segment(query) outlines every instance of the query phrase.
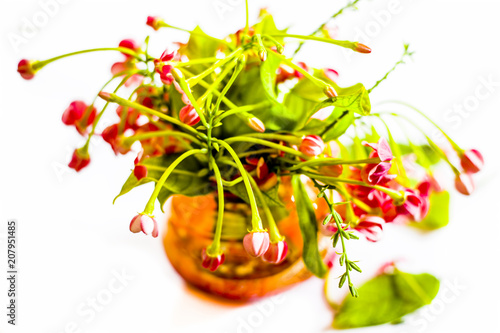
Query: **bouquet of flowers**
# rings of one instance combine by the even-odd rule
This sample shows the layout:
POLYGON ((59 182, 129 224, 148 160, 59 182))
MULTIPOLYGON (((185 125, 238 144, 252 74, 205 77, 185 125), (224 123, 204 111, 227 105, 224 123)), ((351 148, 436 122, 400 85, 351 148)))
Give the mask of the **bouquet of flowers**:
MULTIPOLYGON (((339 288, 346 284, 353 297, 360 293, 351 280, 351 273, 362 270, 347 252, 348 241, 363 238, 372 242, 378 241, 385 226, 391 223, 421 223, 427 228, 437 228, 448 222, 434 219, 429 212, 447 210, 449 196, 433 176, 433 169, 442 160, 450 166, 457 191, 468 196, 474 189, 473 174, 481 170, 484 161, 478 150, 463 150, 443 132, 452 149, 444 150, 420 129, 421 137, 401 143, 393 137, 388 119, 395 118, 415 126, 411 119, 400 113, 371 112, 370 94, 396 66, 370 89, 359 83, 349 87, 339 87, 337 70, 330 68, 316 68, 310 63, 294 61, 295 56, 304 42, 320 42, 366 54, 372 50, 361 43, 333 39, 325 23, 311 35, 293 35, 277 28, 271 14, 262 9, 257 23, 250 26, 248 20, 243 28, 222 39, 208 35, 199 28, 188 30, 173 26, 158 17, 147 17, 147 24, 153 29, 176 29, 189 33, 189 40, 156 56, 148 52, 149 36, 142 44, 126 38, 115 47, 78 51, 42 61, 20 60, 17 70, 24 79, 30 80, 44 67, 59 59, 88 52, 113 51, 121 54, 123 59, 111 66, 112 76, 92 102, 73 101, 63 113, 62 121, 86 138, 86 144, 74 151, 69 167, 79 172, 90 164, 89 142, 95 137, 108 143, 115 154, 134 154, 133 171, 122 187, 119 197, 142 184, 153 183, 154 189, 142 212, 132 218, 129 231, 158 237, 158 226, 153 214, 156 203, 162 207, 171 196, 194 197, 212 196, 215 203, 215 220, 211 230, 211 242, 198 253, 198 264, 213 275, 230 263, 223 242, 228 230, 226 212, 229 205, 243 205, 249 209, 239 240, 250 258, 259 258, 268 265, 284 266, 290 246, 278 223, 286 214, 296 214, 301 238, 301 260, 308 271, 323 278, 335 259, 346 269, 339 279, 339 288), (96 134, 96 128, 103 114, 110 109, 117 113, 117 122, 96 134), (338 255, 326 255, 317 245, 327 235, 338 255), (106 102, 99 111, 94 105, 98 97, 106 102), (451 163, 452 154, 458 157, 460 165, 451 163)), ((431 121, 424 113, 406 104, 391 102, 431 121)), ((412 54, 406 44, 400 64, 412 54)), ((189 222, 196 229, 199 216, 189 222)))

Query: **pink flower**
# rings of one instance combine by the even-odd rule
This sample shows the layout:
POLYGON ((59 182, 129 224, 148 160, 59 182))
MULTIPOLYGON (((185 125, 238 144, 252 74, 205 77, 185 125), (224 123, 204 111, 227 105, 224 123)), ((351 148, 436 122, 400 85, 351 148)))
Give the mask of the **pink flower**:
POLYGON ((462 167, 466 173, 476 173, 480 171, 484 166, 484 159, 482 155, 478 150, 474 149, 472 149, 465 151, 461 156, 460 161, 462 167))
POLYGON ((200 118, 198 114, 194 108, 191 104, 188 104, 181 109, 179 113, 179 119, 184 123, 190 126, 192 126, 196 124, 200 121, 200 118))
POLYGON ((403 215, 407 215, 415 221, 420 221, 422 217, 422 206, 426 206, 422 203, 424 202, 423 198, 419 195, 417 191, 409 189, 404 190, 404 203, 397 207, 397 212, 403 215))
POLYGON ((72 158, 68 165, 71 168, 77 171, 78 172, 85 167, 90 163, 90 157, 87 151, 82 149, 76 149, 73 153, 72 158))
POLYGON ((21 77, 25 79, 26 80, 31 80, 35 75, 36 71, 33 67, 34 61, 31 61, 26 59, 22 59, 18 64, 18 68, 17 70, 21 77))
POLYGON ((202 266, 207 269, 208 269, 213 272, 214 271, 221 265, 225 262, 225 257, 224 253, 222 253, 216 256, 212 256, 207 253, 207 249, 205 247, 202 251, 202 256, 201 254, 202 260, 202 266))
POLYGON ((243 240, 243 244, 246 251, 249 255, 253 257, 257 257, 261 256, 268 250, 270 241, 269 239, 269 235, 267 231, 258 231, 256 232, 251 232, 246 235, 243 240))
MULTIPOLYGON (((131 58, 121 62, 117 62, 113 64, 111 68, 111 72, 113 75, 117 75, 123 73, 120 77, 125 77, 127 71, 135 70, 137 68, 135 62, 131 58)), ((125 82, 125 86, 128 87, 134 85, 139 85, 141 82, 142 84, 143 76, 139 74, 134 74, 125 82)))
POLYGON ((463 173, 458 175, 455 179, 455 187, 459 193, 466 195, 470 195, 474 192, 475 186, 474 181, 471 175, 467 173, 463 173))
POLYGON ((389 145, 385 138, 380 138, 377 144, 371 143, 364 141, 361 143, 365 146, 371 147, 373 150, 370 154, 370 158, 379 158, 381 161, 377 164, 366 164, 361 171, 361 176, 362 180, 372 185, 380 184, 384 184, 388 182, 396 177, 396 175, 389 175, 388 173, 391 168, 392 164, 389 162, 393 159, 393 155, 389 145))
POLYGON ((320 136, 314 135, 308 135, 303 138, 303 139, 299 149, 301 152, 308 156, 316 156, 321 154, 325 148, 325 145, 323 141, 320 136))
POLYGON ((368 241, 375 242, 379 241, 381 238, 384 223, 385 223, 384 219, 378 216, 366 215, 362 215, 358 223, 355 228, 356 230, 364 235, 368 241))
POLYGON ((330 68, 325 68, 323 71, 325 76, 330 80, 335 82, 338 78, 339 77, 339 73, 335 70, 330 68))
POLYGON ((157 223, 155 219, 147 215, 143 214, 137 214, 132 220, 130 224, 130 231, 134 233, 142 232, 147 235, 151 235, 155 238, 158 237, 158 228, 157 223))
POLYGON ((146 24, 151 27, 156 31, 160 29, 159 22, 162 20, 158 17, 154 16, 149 16, 148 15, 146 24))
POLYGON ((69 106, 63 113, 62 118, 63 123, 69 126, 74 126, 80 134, 85 135, 87 127, 91 125, 95 119, 96 113, 96 108, 92 106, 88 106, 85 102, 81 101, 73 101, 69 106))
POLYGON ((119 135, 119 124, 113 124, 104 129, 101 135, 104 141, 110 144, 115 154, 118 155, 118 153, 123 154, 123 155, 129 152, 131 149, 130 145, 125 145, 123 142, 123 135, 119 135))
POLYGON ((282 240, 275 243, 270 243, 269 246, 268 250, 263 254, 262 259, 267 262, 275 264, 278 264, 282 262, 286 257, 288 250, 288 246, 286 240, 282 240))

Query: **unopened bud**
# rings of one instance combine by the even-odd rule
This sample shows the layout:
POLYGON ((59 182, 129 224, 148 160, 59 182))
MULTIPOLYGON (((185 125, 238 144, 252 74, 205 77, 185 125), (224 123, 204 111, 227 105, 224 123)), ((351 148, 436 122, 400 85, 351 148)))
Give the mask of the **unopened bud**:
POLYGON ((361 43, 357 42, 353 44, 355 45, 353 49, 356 52, 362 53, 366 54, 371 53, 372 49, 367 46, 361 43))
POLYGON ((326 87, 325 85, 324 91, 325 95, 326 95, 331 98, 338 96, 335 90, 332 86, 328 85, 326 87))

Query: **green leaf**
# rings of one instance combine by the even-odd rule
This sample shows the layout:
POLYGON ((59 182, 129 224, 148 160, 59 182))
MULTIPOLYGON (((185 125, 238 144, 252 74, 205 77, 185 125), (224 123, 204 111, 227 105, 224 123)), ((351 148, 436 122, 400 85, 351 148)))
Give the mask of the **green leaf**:
POLYGON ((202 58, 215 57, 216 53, 220 46, 220 43, 216 40, 211 38, 203 32, 203 30, 198 26, 192 31, 196 33, 190 35, 190 37, 186 45, 182 46, 179 50, 179 54, 180 53, 187 56, 191 60, 202 58))
MULTIPOLYGON (((277 34, 284 34, 289 29, 285 29, 281 30, 277 28, 273 18, 271 14, 267 14, 262 17, 262 19, 258 23, 253 26, 255 34, 266 34, 270 35, 277 34)), ((283 44, 284 38, 282 37, 277 37, 276 39, 279 43, 283 44)))
MULTIPOLYGON (((164 203, 172 194, 180 194, 188 196, 194 196, 208 194, 211 190, 207 177, 200 177, 187 174, 182 174, 183 171, 193 172, 197 172, 203 167, 193 155, 182 161, 168 178, 163 187, 158 198, 162 207, 164 203)), ((182 154, 177 153, 146 159, 141 164, 148 166, 148 175, 139 181, 132 172, 124 184, 119 194, 115 197, 114 202, 119 197, 127 193, 137 186, 152 182, 157 182, 162 175, 165 169, 182 154)))
POLYGON ((412 223, 410 225, 417 228, 425 230, 435 230, 443 227, 448 225, 449 219, 449 207, 450 197, 449 192, 445 191, 439 192, 431 192, 430 197, 430 206, 429 211, 425 218, 421 221, 412 223))
POLYGON ((268 56, 266 61, 262 63, 260 71, 260 77, 264 90, 268 95, 272 99, 276 100, 276 82, 277 70, 282 60, 273 52, 269 52, 268 56))
POLYGON ((321 278, 325 276, 327 272, 327 268, 323 261, 318 248, 318 229, 315 212, 304 185, 298 175, 294 175, 292 178, 292 184, 296 208, 299 220, 299 224, 303 240, 303 259, 306 266, 313 274, 321 278))
MULTIPOLYGON (((278 189, 279 183, 267 191, 262 192, 264 200, 269 207, 284 207, 284 205, 279 197, 278 189)), ((240 198, 247 203, 249 203, 248 194, 245 186, 243 182, 241 182, 233 186, 227 187, 226 186, 225 190, 229 191, 240 198)), ((256 196, 257 205, 260 207, 263 207, 258 196, 256 196)))
POLYGON ((430 304, 436 295, 439 289, 439 280, 433 276, 427 273, 415 275, 395 270, 395 273, 379 275, 367 282, 359 288, 360 298, 346 297, 340 306, 334 317, 333 327, 339 329, 344 329, 371 326, 399 321, 402 317, 416 310, 425 305, 430 304))

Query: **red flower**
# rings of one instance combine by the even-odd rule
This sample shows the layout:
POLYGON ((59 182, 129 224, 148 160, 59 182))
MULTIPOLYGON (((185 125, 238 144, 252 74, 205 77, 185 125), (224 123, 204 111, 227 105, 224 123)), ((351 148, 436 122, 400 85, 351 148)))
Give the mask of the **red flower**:
POLYGON ((282 262, 286 257, 288 250, 288 246, 286 240, 282 240, 275 243, 270 243, 269 246, 268 250, 263 254, 262 259, 267 262, 275 264, 278 264, 282 262))
POLYGON ((383 228, 383 224, 385 223, 384 219, 378 216, 368 215, 362 215, 354 230, 356 230, 364 235, 368 241, 375 242, 380 240, 383 228))
POLYGON ((35 61, 31 61, 26 59, 22 59, 18 64, 18 68, 17 70, 21 77, 27 80, 31 80, 35 75, 36 71, 37 70, 33 68, 33 63, 34 65, 35 61))
POLYGON ((130 224, 130 231, 134 233, 142 232, 147 235, 151 235, 155 238, 158 237, 158 226, 156 220, 153 218, 144 214, 137 214, 132 220, 130 224))
MULTIPOLYGON (((141 48, 140 47, 134 40, 130 39, 124 39, 119 43, 119 47, 129 49, 133 51, 137 51, 141 48)), ((123 54, 127 57, 131 57, 132 56, 126 53, 121 53, 123 54)))
POLYGON ((148 170, 146 166, 138 164, 139 165, 135 165, 133 172, 138 181, 146 177, 148 173, 148 170))
POLYGON ((416 221, 420 221, 422 217, 422 213, 423 199, 415 190, 408 189, 404 191, 404 202, 402 205, 398 206, 396 210, 400 214, 404 215, 408 215, 412 220, 416 221))
POLYGON ((179 115, 179 119, 184 123, 190 126, 192 126, 196 124, 200 121, 200 118, 198 114, 194 108, 191 104, 185 106, 180 110, 179 115))
POLYGON ((320 136, 314 135, 308 135, 306 136, 305 136, 299 148, 299 150, 303 153, 308 156, 316 156, 321 154, 325 148, 325 145, 323 141, 320 136))
POLYGON ((474 181, 471 175, 467 173, 463 173, 458 175, 455 179, 455 187, 457 191, 465 195, 470 195, 474 191, 475 187, 474 181))
POLYGON ((63 113, 62 118, 63 123, 69 126, 74 126, 80 134, 85 135, 87 127, 91 125, 95 119, 96 113, 97 112, 95 107, 87 105, 84 101, 73 101, 69 106, 63 113))
POLYGON ((479 151, 475 149, 465 151, 461 156, 460 159, 461 165, 465 172, 468 173, 476 173, 480 171, 483 167, 484 165, 484 159, 482 155, 479 151))
POLYGON ((201 254, 202 260, 202 266, 207 269, 208 269, 213 272, 214 271, 221 265, 225 262, 225 257, 224 253, 222 253, 216 256, 213 256, 207 253, 207 249, 205 247, 202 251, 202 256, 201 254))
POLYGON ((131 149, 130 145, 125 145, 123 142, 123 135, 119 135, 119 124, 113 124, 104 129, 101 135, 104 140, 105 141, 110 144, 115 154, 118 155, 118 153, 123 154, 123 155, 129 152, 131 149))
POLYGON ((72 158, 68 165, 71 168, 77 171, 78 172, 85 167, 90 163, 90 157, 86 149, 79 148, 81 149, 76 149, 73 153, 72 158))
POLYGON ((160 29, 159 22, 162 20, 158 17, 154 16, 149 16, 148 15, 146 24, 151 27, 156 31, 160 29))
POLYGON ((261 256, 268 250, 270 241, 269 240, 269 235, 267 231, 259 231, 255 232, 251 232, 244 236, 243 243, 245 249, 248 254, 253 257, 257 257, 261 256))

